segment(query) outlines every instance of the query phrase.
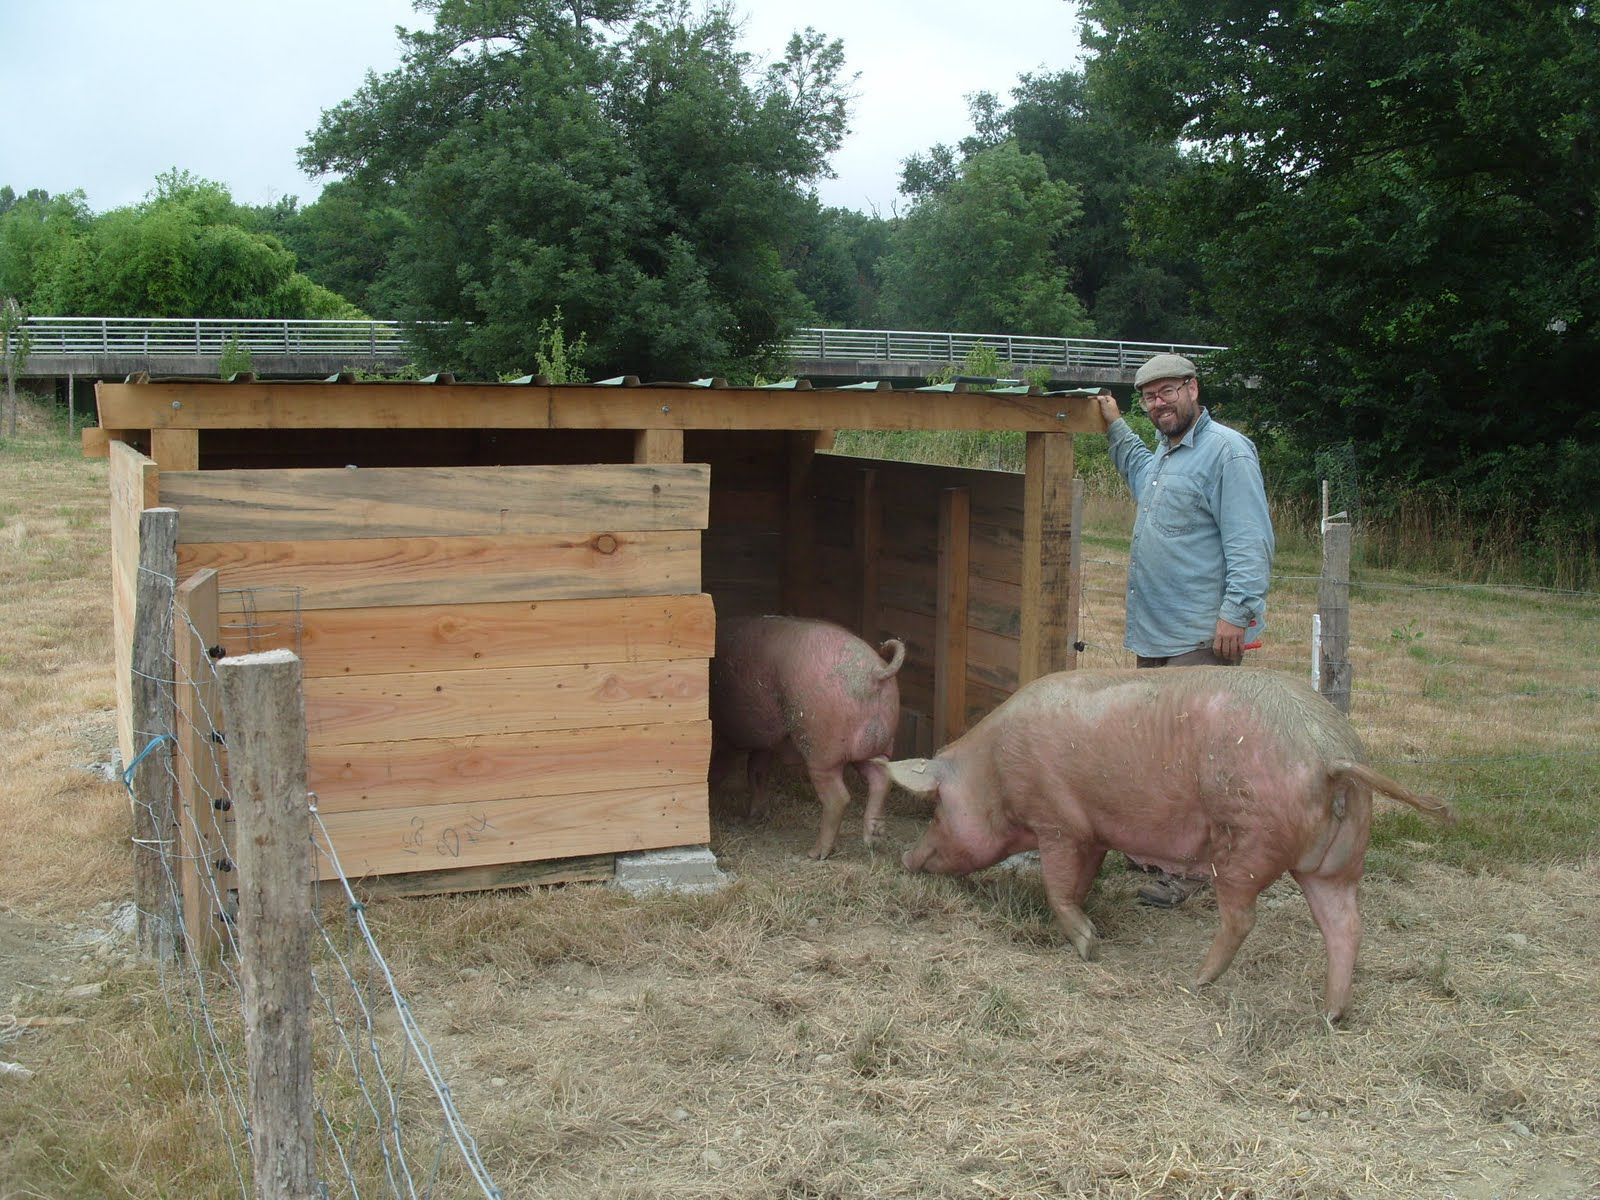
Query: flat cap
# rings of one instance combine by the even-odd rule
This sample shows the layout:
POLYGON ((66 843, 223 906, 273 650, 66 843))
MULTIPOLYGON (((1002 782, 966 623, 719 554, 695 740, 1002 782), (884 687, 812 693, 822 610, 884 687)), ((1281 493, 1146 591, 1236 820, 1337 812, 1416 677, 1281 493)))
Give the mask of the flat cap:
POLYGON ((1134 378, 1134 387, 1141 387, 1150 382, 1162 379, 1196 376, 1197 372, 1194 363, 1186 357, 1172 353, 1162 353, 1154 356, 1140 367, 1134 378))

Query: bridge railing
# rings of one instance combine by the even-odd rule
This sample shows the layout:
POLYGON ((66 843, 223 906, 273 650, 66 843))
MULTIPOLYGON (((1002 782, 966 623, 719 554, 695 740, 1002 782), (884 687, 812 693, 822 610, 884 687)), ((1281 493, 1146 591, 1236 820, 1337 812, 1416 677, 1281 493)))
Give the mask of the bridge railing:
MULTIPOLYGON (((58 355, 221 355, 231 341, 254 354, 315 355, 357 354, 404 358, 412 353, 400 322, 376 320, 324 320, 189 318, 37 317, 29 318, 30 357, 58 355)), ((1036 367, 1131 371, 1156 352, 1178 352, 1198 360, 1221 346, 985 333, 810 328, 799 330, 780 346, 787 358, 810 362, 960 363, 978 346, 993 349, 1003 367, 1021 370, 1036 367)))
POLYGON ((963 362, 971 350, 980 347, 992 348, 1001 362, 1021 369, 1035 366, 1113 369, 1134 369, 1155 353, 1176 352, 1197 359, 1224 347, 1219 346, 1001 334, 851 329, 802 329, 783 344, 783 351, 792 358, 824 361, 963 362))
POLYGON ((220 355, 231 342, 255 354, 356 354, 402 356, 411 353, 398 322, 366 320, 319 320, 195 318, 32 317, 27 321, 31 357, 46 355, 220 355))

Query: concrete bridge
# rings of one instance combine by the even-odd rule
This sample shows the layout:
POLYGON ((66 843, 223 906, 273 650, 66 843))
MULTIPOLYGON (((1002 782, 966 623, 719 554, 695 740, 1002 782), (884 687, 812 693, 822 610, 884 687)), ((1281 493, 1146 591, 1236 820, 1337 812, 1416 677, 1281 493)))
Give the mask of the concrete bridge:
MULTIPOLYGON (((30 348, 23 375, 36 381, 119 379, 142 371, 154 377, 217 377, 229 347, 249 352, 252 371, 264 377, 319 378, 350 370, 394 369, 414 360, 403 324, 393 321, 70 317, 35 317, 28 320, 30 348)), ((1198 360, 1220 346, 973 333, 812 328, 799 330, 783 346, 790 373, 817 381, 840 382, 885 379, 907 384, 920 383, 955 364, 959 369, 974 351, 992 352, 997 377, 1020 377, 1025 370, 1046 370, 1053 385, 1129 384, 1137 367, 1153 354, 1172 350, 1198 360)))

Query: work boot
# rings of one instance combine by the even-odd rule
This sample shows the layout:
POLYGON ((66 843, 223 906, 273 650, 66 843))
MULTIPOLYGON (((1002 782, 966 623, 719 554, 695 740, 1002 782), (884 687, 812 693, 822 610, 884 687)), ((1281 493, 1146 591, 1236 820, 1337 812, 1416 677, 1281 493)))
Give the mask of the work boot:
POLYGON ((1209 880, 1202 878, 1184 878, 1156 871, 1156 878, 1138 888, 1137 902, 1150 906, 1168 908, 1176 907, 1207 886, 1209 880))

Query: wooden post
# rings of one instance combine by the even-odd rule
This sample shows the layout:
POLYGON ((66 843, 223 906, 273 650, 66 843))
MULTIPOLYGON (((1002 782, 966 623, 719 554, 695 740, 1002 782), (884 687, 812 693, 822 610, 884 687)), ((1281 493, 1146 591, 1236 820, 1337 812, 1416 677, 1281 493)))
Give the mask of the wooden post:
POLYGON ((1329 519, 1323 523, 1323 563, 1318 592, 1318 615, 1320 619, 1320 668, 1318 689, 1340 712, 1349 713, 1353 672, 1349 660, 1349 598, 1351 543, 1351 526, 1346 522, 1329 519))
POLYGON ((165 471, 191 471, 199 469, 199 429, 151 429, 151 456, 159 469, 165 471))
POLYGON ((682 429, 648 429, 634 431, 634 462, 642 464, 651 463, 682 463, 684 459, 684 437, 682 429))
POLYGON ((1070 600, 1071 483, 1074 463, 1071 433, 1030 433, 1026 435, 1023 548, 1018 686, 1068 666, 1071 643, 1070 600))
POLYGON ((787 495, 785 508, 781 603, 784 614, 800 616, 808 615, 812 607, 811 594, 814 528, 814 510, 813 481, 816 431, 790 432, 787 436, 787 495))
POLYGON ((173 776, 170 740, 173 729, 173 644, 172 613, 178 512, 171 508, 149 508, 139 515, 139 564, 135 592, 131 671, 131 719, 135 768, 131 779, 137 943, 142 953, 157 960, 171 957, 176 946, 177 915, 172 873, 177 842, 173 806, 173 776))
POLYGON ((876 646, 882 633, 879 598, 879 561, 881 553, 882 511, 881 496, 877 487, 877 472, 873 469, 863 469, 859 472, 855 500, 855 527, 853 540, 861 584, 858 632, 863 639, 876 646))
POLYGON ((68 430, 69 436, 76 436, 75 400, 74 389, 75 377, 73 373, 69 371, 68 380, 67 395, 69 414, 69 425, 68 430))
POLYGON ((308 811, 306 737, 300 661, 291 651, 279 650, 221 660, 218 666, 229 745, 229 769, 239 830, 236 849, 241 881, 239 923, 255 1188, 262 1200, 308 1200, 316 1194, 310 1017, 312 989, 310 976, 312 859, 308 811))
POLYGON ((198 572, 178 587, 174 632, 176 672, 176 763, 180 803, 179 839, 186 952, 198 960, 213 957, 222 945, 226 895, 236 875, 225 856, 232 839, 223 836, 223 828, 232 824, 218 762, 222 748, 211 736, 222 727, 222 717, 209 648, 220 643, 217 572, 209 567, 198 572))
POLYGON ((1069 541, 1069 580, 1068 623, 1066 668, 1075 669, 1082 640, 1081 619, 1083 572, 1081 532, 1084 518, 1085 492, 1083 480, 1074 475, 1071 485, 1071 525, 1069 541))
POLYGON ((934 744, 941 747, 960 735, 966 728, 966 683, 968 660, 968 598, 970 563, 970 491, 965 488, 949 488, 940 493, 938 540, 935 657, 934 744))

